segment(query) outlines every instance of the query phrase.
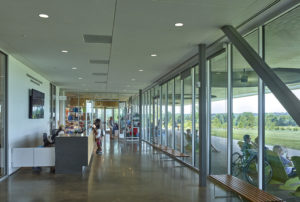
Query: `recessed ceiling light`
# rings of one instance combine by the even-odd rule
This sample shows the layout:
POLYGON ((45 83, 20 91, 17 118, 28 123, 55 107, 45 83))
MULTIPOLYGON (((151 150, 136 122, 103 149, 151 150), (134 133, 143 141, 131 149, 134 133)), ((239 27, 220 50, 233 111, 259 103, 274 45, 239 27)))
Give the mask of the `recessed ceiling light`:
POLYGON ((141 69, 138 71, 142 72, 145 70, 141 69))
POLYGON ((73 70, 76 70, 78 68, 76 67, 72 67, 73 70))
POLYGON ((67 50, 63 50, 60 52, 67 53, 69 52, 67 50))
POLYGON ((130 80, 134 81, 137 79, 133 78, 130 80))
POLYGON ((158 55, 156 54, 151 54, 152 57, 156 57, 158 55))
POLYGON ((79 80, 84 79, 82 77, 78 77, 79 80))
POLYGON ((127 85, 127 87, 130 87, 130 85, 127 85))
POLYGON ((48 18, 50 17, 46 14, 39 14, 39 17, 44 18, 48 18))
POLYGON ((178 27, 182 27, 183 25, 183 23, 176 23, 175 26, 178 27))

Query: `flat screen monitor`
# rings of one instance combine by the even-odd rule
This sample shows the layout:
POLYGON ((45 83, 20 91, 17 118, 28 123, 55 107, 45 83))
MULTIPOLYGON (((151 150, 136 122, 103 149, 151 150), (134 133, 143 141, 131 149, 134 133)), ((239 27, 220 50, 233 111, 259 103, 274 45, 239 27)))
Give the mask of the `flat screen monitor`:
POLYGON ((45 94, 39 91, 32 89, 30 90, 29 103, 29 118, 32 119, 39 119, 44 118, 44 100, 45 94))

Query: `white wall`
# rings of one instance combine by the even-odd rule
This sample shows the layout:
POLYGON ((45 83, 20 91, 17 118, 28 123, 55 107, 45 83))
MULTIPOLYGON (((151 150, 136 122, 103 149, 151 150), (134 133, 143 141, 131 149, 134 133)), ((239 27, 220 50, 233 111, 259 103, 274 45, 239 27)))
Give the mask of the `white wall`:
POLYGON ((34 147, 42 144, 42 134, 45 133, 49 134, 49 130, 50 125, 49 120, 50 112, 50 82, 11 56, 9 56, 8 59, 8 174, 10 174, 17 170, 17 168, 12 168, 11 163, 11 149, 17 147, 34 147), (33 89, 32 88, 45 93, 44 114, 44 119, 29 119, 29 89, 33 89), (31 80, 26 76, 27 73, 31 75, 37 79, 44 82, 39 86, 29 81, 31 80))

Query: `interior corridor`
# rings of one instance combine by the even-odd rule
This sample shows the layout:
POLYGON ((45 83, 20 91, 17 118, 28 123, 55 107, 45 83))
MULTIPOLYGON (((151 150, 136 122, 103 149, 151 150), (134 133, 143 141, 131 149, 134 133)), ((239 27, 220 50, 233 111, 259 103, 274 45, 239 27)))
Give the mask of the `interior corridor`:
POLYGON ((99 155, 94 154, 91 161, 91 167, 84 170, 83 174, 62 175, 58 174, 51 174, 48 168, 43 168, 41 173, 33 172, 32 168, 23 168, 0 183, 0 202, 9 201, 15 202, 19 201, 25 202, 34 201, 103 201, 108 202, 112 201, 116 202, 121 201, 136 202, 159 201, 225 201, 239 201, 236 197, 230 198, 215 198, 214 195, 218 196, 225 196, 227 193, 215 186, 216 193, 214 194, 214 185, 208 181, 207 189, 198 187, 198 178, 197 173, 175 161, 157 150, 153 150, 151 146, 146 143, 131 142, 112 140, 107 136, 104 141, 103 154, 99 155))

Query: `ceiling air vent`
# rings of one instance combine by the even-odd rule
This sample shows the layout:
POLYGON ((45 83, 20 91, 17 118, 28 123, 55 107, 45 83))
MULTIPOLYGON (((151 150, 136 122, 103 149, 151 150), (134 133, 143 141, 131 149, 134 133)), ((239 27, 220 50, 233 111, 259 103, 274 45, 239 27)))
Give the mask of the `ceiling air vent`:
POLYGON ((107 73, 92 73, 92 75, 97 76, 107 76, 107 73))
POLYGON ((93 35, 85 34, 83 36, 84 38, 84 42, 87 43, 107 43, 111 44, 112 42, 112 38, 111 36, 99 35, 93 35))
POLYGON ((108 82, 104 81, 97 81, 94 83, 101 84, 106 84, 108 82))
POLYGON ((90 64, 109 64, 109 60, 98 60, 92 59, 88 62, 90 62, 90 64))

